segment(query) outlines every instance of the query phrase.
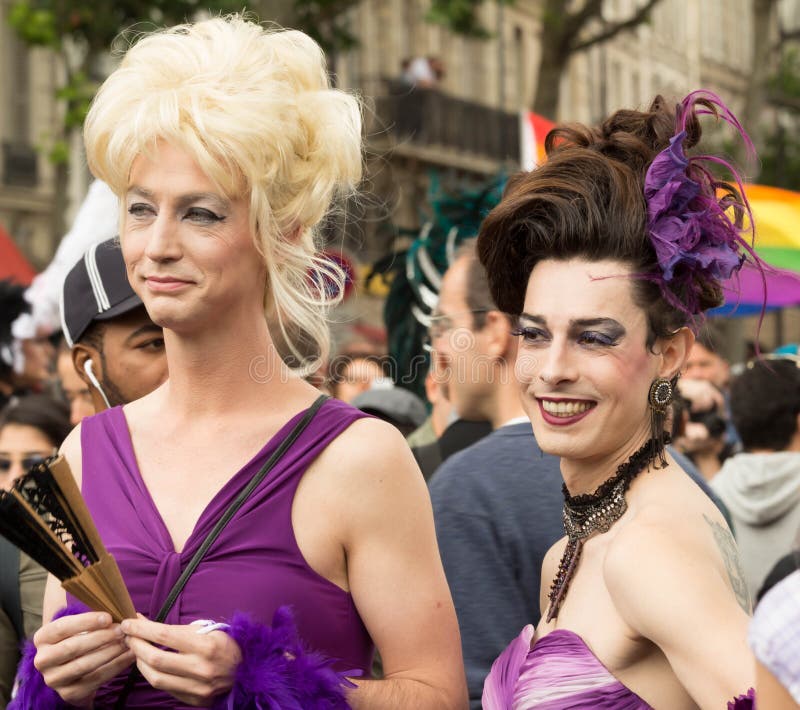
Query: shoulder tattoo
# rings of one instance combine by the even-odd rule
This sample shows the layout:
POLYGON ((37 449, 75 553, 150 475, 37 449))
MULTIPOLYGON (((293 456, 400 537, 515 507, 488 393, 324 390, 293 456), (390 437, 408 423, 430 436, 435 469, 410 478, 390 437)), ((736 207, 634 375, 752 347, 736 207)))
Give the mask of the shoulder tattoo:
POLYGON ((721 553, 730 582, 739 604, 747 614, 751 614, 752 602, 739 557, 738 550, 734 538, 727 528, 703 513, 704 519, 711 529, 716 543, 721 553))

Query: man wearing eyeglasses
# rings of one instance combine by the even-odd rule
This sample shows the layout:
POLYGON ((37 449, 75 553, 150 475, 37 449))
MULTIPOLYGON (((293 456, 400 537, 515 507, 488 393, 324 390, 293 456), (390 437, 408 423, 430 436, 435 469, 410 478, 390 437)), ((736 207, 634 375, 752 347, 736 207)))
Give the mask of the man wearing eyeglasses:
POLYGON ((459 252, 443 278, 439 302, 429 330, 433 375, 447 390, 449 398, 460 418, 490 421, 492 432, 449 458, 438 468, 430 483, 439 547, 459 620, 471 707, 479 709, 483 683, 492 663, 522 626, 537 621, 541 562, 546 551, 563 533, 561 518, 561 478, 558 459, 541 453, 519 399, 519 387, 514 376, 517 345, 510 318, 496 308, 490 297, 485 271, 475 255, 474 242, 468 242, 459 252))

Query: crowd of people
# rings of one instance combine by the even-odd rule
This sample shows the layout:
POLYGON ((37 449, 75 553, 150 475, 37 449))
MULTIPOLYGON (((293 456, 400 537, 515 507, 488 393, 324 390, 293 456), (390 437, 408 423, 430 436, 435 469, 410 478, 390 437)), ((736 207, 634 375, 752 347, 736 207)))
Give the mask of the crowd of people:
POLYGON ((393 381, 391 362, 379 346, 356 342, 331 355, 325 314, 343 274, 319 257, 315 231, 335 195, 355 189, 361 173, 359 105, 353 97, 331 87, 320 47, 300 32, 269 30, 234 15, 152 33, 135 43, 93 100, 84 135, 90 169, 121 199, 120 235, 90 247, 63 280, 60 334, 32 326, 23 287, 0 282, 0 482, 6 490, 29 468, 60 451, 73 472, 107 549, 115 556, 139 617, 118 622, 77 602, 34 561, 0 538, 0 707, 432 708, 548 709, 754 708, 790 708, 800 704, 800 666, 796 647, 800 607, 800 359, 792 347, 731 365, 705 312, 722 301, 721 283, 742 268, 766 268, 748 249, 742 227, 747 208, 734 184, 720 183, 693 148, 701 141, 700 117, 711 114, 741 129, 723 103, 710 92, 696 92, 674 107, 658 96, 646 111, 619 110, 597 127, 560 126, 547 139, 548 162, 510 180, 502 200, 452 258, 428 323, 430 366, 422 399, 393 381))

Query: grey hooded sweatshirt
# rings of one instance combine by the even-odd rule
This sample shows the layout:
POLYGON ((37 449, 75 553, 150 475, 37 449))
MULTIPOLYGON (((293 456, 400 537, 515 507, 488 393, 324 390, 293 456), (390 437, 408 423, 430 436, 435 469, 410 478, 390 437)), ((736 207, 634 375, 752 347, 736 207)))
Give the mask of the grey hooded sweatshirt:
POLYGON ((711 487, 727 507, 733 520, 734 529, 747 584, 754 599, 768 573, 777 561, 795 547, 800 529, 800 452, 777 452, 760 454, 740 453, 726 460, 721 470, 710 482, 711 487))

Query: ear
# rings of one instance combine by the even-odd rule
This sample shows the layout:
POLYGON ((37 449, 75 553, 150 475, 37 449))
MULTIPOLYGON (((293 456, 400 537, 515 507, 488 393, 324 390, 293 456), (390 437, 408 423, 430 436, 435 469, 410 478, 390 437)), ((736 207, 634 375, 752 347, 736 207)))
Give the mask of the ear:
POLYGON ((102 366, 102 362, 96 349, 83 343, 76 343, 71 350, 71 354, 73 366, 78 375, 85 384, 93 391, 94 386, 86 375, 85 364, 87 360, 92 360, 93 371, 96 377, 102 381, 103 377, 102 366))
POLYGON ((424 381, 424 385, 426 397, 429 403, 434 404, 439 394, 439 386, 433 374, 432 369, 429 369, 424 381))
POLYGON ((103 411, 108 407, 101 393, 97 391, 95 384, 88 377, 86 371, 86 362, 92 360, 92 371, 98 381, 103 382, 104 373, 102 367, 102 360, 97 350, 91 346, 81 343, 77 343, 72 349, 72 357, 73 365, 82 381, 86 384, 91 395, 96 414, 103 411))
POLYGON ((695 340, 695 334, 687 327, 683 327, 670 337, 659 339, 656 351, 661 359, 658 376, 671 380, 683 370, 695 340))
POLYGON ((488 339, 487 348, 489 355, 494 358, 499 358, 508 359, 511 347, 516 343, 511 335, 511 325, 507 316, 499 310, 491 310, 486 315, 486 321, 482 331, 488 339))

